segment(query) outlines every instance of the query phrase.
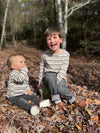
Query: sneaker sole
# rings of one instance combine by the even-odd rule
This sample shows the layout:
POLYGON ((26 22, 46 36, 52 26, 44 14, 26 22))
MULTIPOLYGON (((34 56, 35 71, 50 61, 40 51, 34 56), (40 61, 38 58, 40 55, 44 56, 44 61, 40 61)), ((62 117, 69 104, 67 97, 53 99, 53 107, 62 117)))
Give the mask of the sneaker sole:
POLYGON ((50 106, 50 100, 48 99, 46 100, 42 100, 39 105, 41 106, 39 107, 46 107, 50 106))
POLYGON ((33 106, 30 111, 30 113, 34 116, 38 114, 39 114, 40 110, 37 108, 39 107, 33 106))

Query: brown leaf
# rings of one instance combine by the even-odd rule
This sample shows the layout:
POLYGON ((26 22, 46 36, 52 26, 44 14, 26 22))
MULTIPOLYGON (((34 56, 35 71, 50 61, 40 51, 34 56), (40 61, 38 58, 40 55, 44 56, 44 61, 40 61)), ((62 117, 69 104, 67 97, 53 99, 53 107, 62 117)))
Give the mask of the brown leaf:
POLYGON ((88 95, 91 96, 95 95, 94 94, 94 92, 92 92, 88 95))
POLYGON ((58 115, 58 117, 62 120, 66 120, 66 117, 64 116, 58 115))
POLYGON ((92 120, 87 120, 89 121, 89 125, 93 126, 94 125, 94 121, 92 120))
POLYGON ((95 103, 93 104, 100 105, 100 100, 94 100, 93 102, 95 103))
POLYGON ((92 103, 92 99, 87 98, 86 101, 87 104, 91 104, 92 103))
POLYGON ((82 131, 82 129, 79 125, 75 123, 75 127, 76 126, 78 130, 82 131))
POLYGON ((87 111, 90 116, 92 116, 92 114, 90 110, 88 108, 87 111))
POLYGON ((58 129, 57 128, 53 128, 52 127, 51 132, 56 133, 58 133, 58 129))
POLYGON ((94 121, 99 121, 99 117, 97 116, 93 117, 90 118, 94 121))
POLYGON ((88 133, 94 133, 94 128, 90 126, 88 129, 88 133))
POLYGON ((65 106, 63 106, 63 109, 66 113, 68 110, 69 109, 65 106))
POLYGON ((49 117, 53 116, 54 112, 54 110, 53 109, 48 107, 49 108, 42 108, 41 111, 43 115, 49 117))
POLYGON ((57 118, 57 114, 54 114, 51 118, 52 121, 54 119, 57 118))

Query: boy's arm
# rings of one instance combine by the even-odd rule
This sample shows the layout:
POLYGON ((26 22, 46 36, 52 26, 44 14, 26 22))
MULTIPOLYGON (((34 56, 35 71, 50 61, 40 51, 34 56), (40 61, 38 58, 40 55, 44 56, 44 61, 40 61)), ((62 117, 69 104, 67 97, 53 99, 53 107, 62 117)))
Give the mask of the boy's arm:
POLYGON ((20 72, 15 70, 12 71, 10 75, 12 81, 13 80, 15 83, 19 83, 20 84, 24 82, 28 76, 27 77, 28 69, 26 68, 22 68, 20 72))
POLYGON ((66 78, 66 74, 69 64, 69 57, 70 55, 68 53, 67 55, 64 59, 64 61, 62 65, 60 70, 59 71, 57 75, 57 85, 65 76, 66 78))

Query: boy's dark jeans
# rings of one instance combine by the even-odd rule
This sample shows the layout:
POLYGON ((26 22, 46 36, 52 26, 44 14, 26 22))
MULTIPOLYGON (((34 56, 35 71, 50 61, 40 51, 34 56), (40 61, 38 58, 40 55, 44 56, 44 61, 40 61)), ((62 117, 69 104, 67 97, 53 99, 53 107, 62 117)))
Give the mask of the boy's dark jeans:
POLYGON ((57 96, 59 93, 59 95, 64 97, 65 99, 71 101, 69 102, 73 102, 75 99, 75 98, 72 93, 68 88, 66 85, 66 83, 65 79, 62 79, 57 86, 57 75, 58 74, 54 73, 49 72, 51 73, 46 73, 45 78, 44 77, 45 82, 50 89, 51 94, 52 96, 55 95, 54 99, 52 99, 52 101, 59 100, 57 96))
POLYGON ((33 94, 30 96, 27 94, 23 94, 23 95, 12 97, 8 98, 8 99, 12 104, 17 106, 21 108, 21 109, 26 111, 29 112, 30 112, 30 108, 33 106, 30 104, 29 104, 27 100, 31 100, 34 104, 38 105, 41 100, 41 99, 37 97, 37 96, 33 94))

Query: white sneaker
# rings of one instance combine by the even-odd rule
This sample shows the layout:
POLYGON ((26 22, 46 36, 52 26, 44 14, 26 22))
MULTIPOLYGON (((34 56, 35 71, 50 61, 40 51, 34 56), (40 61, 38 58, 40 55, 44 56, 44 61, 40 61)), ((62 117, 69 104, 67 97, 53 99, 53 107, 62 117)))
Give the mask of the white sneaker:
POLYGON ((50 101, 51 100, 48 99, 40 101, 39 106, 41 107, 45 107, 50 106, 50 101))
POLYGON ((38 114, 39 114, 40 111, 38 107, 36 106, 32 106, 30 110, 30 113, 34 116, 38 114))

